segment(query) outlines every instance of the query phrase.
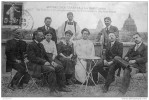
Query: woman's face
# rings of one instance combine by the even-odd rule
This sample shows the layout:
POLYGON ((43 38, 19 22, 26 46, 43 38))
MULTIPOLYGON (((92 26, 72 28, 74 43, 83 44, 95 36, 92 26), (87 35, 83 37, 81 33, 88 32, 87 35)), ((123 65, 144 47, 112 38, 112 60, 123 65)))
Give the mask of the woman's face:
POLYGON ((83 39, 86 40, 88 39, 89 35, 90 34, 86 31, 84 31, 82 35, 83 39))
POLYGON ((68 40, 69 41, 72 36, 70 34, 66 34, 65 36, 66 40, 68 40))
POLYGON ((46 34, 45 37, 47 41, 51 40, 52 39, 52 35, 50 34, 46 34))

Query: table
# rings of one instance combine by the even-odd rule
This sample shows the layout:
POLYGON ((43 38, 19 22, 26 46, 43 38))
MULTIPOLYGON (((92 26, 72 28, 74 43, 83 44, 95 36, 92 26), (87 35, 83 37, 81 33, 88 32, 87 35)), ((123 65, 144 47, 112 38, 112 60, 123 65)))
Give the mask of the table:
POLYGON ((98 61, 99 60, 102 58, 95 56, 79 56, 78 59, 83 67, 86 71, 87 75, 86 76, 85 81, 83 84, 82 82, 81 88, 85 82, 86 82, 85 89, 85 93, 86 91, 86 89, 88 84, 88 80, 91 79, 91 80, 94 84, 96 87, 96 84, 93 79, 92 72, 92 71, 96 65, 98 61), (81 62, 81 59, 87 60, 91 60, 92 63, 93 61, 93 66, 91 62, 87 71, 85 67, 81 62))

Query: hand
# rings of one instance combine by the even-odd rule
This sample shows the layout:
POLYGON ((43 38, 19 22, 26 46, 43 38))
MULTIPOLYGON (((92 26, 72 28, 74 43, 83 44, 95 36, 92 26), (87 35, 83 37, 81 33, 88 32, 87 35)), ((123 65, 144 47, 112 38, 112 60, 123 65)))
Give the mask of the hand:
POLYGON ((107 61, 108 65, 110 65, 114 62, 112 61, 108 62, 107 61))
POLYGON ((51 64, 49 62, 44 62, 46 63, 43 65, 48 66, 51 64))
POLYGON ((108 63, 105 59, 104 61, 104 65, 108 66, 108 63))
POLYGON ((53 61, 52 62, 51 64, 55 67, 59 65, 53 61))
POLYGON ((21 63, 21 60, 16 60, 17 63, 21 63))
POLYGON ((136 60, 131 60, 130 59, 129 64, 133 64, 136 63, 136 60))
POLYGON ((24 60, 25 63, 28 63, 29 61, 26 57, 24 60))
POLYGON ((124 57, 124 60, 128 61, 130 59, 128 57, 124 57))

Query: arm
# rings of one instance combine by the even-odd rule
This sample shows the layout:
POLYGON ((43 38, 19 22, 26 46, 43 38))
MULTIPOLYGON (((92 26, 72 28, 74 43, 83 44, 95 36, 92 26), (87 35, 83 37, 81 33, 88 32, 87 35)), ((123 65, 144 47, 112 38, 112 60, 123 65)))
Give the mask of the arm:
POLYGON ((77 22, 76 27, 76 35, 75 35, 77 39, 81 39, 82 36, 79 25, 78 24, 77 22))
POLYGON ((54 48, 53 59, 54 60, 57 55, 57 49, 55 43, 56 42, 52 42, 55 44, 53 44, 54 48))
POLYGON ((56 44, 57 44, 57 38, 55 29, 53 29, 53 36, 52 37, 56 44))
POLYGON ((58 32, 57 36, 59 39, 63 37, 64 37, 64 29, 65 23, 64 23, 58 28, 58 32))
POLYGON ((147 61, 147 46, 145 46, 143 50, 142 50, 140 55, 142 56, 140 57, 139 57, 135 59, 136 61, 136 63, 146 63, 147 61))
POLYGON ((119 37, 119 31, 117 27, 114 28, 114 33, 115 33, 117 40, 119 37))
POLYGON ((17 60, 14 54, 13 46, 13 42, 11 41, 7 41, 6 46, 5 53, 8 60, 15 61, 17 60))

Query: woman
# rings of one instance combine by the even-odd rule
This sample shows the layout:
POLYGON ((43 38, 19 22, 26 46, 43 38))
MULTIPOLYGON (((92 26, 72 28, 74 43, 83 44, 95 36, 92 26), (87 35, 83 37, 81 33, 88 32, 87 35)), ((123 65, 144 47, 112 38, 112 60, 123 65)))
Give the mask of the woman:
MULTIPOLYGON (((95 56, 95 52, 93 42, 88 39, 90 34, 89 30, 86 28, 85 28, 81 31, 82 35, 82 39, 77 41, 76 40, 75 47, 75 52, 77 56, 77 57, 88 56, 95 56)), ((86 74, 86 70, 88 63, 87 65, 87 60, 81 59, 80 62, 77 58, 77 62, 75 68, 75 77, 79 82, 83 83, 85 82, 86 74)))
POLYGON ((70 42, 70 40, 73 35, 73 33, 69 30, 65 32, 65 38, 62 40, 60 42, 57 47, 58 49, 58 58, 62 63, 64 67, 66 79, 66 83, 67 85, 72 84, 72 83, 71 79, 74 71, 74 68, 75 64, 73 58, 74 51, 72 42, 70 42))

